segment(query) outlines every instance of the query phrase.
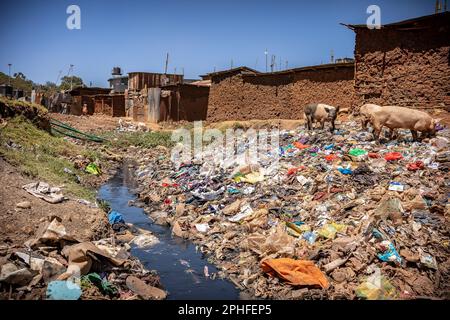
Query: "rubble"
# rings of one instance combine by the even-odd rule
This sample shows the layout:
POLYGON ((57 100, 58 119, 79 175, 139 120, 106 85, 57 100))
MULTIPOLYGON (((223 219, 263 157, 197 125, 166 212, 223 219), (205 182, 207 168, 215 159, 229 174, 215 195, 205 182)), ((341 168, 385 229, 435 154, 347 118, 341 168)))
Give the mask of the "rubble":
POLYGON ((119 241, 119 235, 114 234, 109 238, 105 238, 95 241, 80 242, 74 237, 68 234, 59 217, 53 216, 51 220, 42 224, 36 234, 35 238, 28 240, 23 248, 9 248, 10 252, 2 262, 0 276, 0 286, 7 285, 11 293, 21 296, 39 296, 44 299, 57 300, 102 299, 163 299, 167 296, 160 286, 159 279, 153 271, 149 271, 135 258, 130 255, 130 243, 145 247, 151 246, 158 242, 157 238, 148 231, 142 230, 126 225, 128 232, 133 235, 129 241, 119 241), (134 287, 130 288, 128 280, 131 276, 138 285, 139 291, 134 287))
POLYGON ((168 148, 160 147, 149 150, 135 148, 129 152, 138 163, 135 177, 138 183, 137 193, 146 212, 159 224, 171 226, 173 235, 194 241, 202 253, 220 269, 218 276, 228 278, 240 289, 260 298, 303 299, 409 299, 420 296, 448 297, 448 282, 440 280, 449 278, 448 193, 448 165, 450 161, 446 142, 450 134, 448 129, 440 130, 436 139, 425 139, 421 142, 412 142, 405 130, 399 130, 398 139, 381 144, 372 141, 370 132, 362 132, 357 122, 347 122, 334 134, 319 130, 309 132, 302 128, 290 131, 281 131, 279 153, 281 157, 278 168, 263 160, 257 166, 240 162, 227 169, 213 166, 208 160, 213 154, 203 153, 203 161, 195 161, 176 167, 170 161, 168 148), (320 286, 286 280, 285 274, 296 273, 298 261, 307 261, 323 276, 320 286), (279 261, 276 259, 290 259, 282 273, 267 266, 267 261, 279 261))

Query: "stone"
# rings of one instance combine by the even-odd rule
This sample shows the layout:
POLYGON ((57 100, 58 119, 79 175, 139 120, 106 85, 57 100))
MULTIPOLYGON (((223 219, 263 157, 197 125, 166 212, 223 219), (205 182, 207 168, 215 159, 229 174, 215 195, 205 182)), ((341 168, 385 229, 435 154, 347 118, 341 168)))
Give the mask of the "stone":
POLYGON ((23 209, 30 209, 31 207, 31 202, 29 201, 23 201, 16 204, 17 209, 18 208, 23 209))
POLYGON ((128 276, 126 280, 126 284, 129 289, 138 295, 142 298, 146 300, 161 300, 165 299, 167 295, 165 291, 161 289, 148 285, 145 282, 134 276, 128 276))

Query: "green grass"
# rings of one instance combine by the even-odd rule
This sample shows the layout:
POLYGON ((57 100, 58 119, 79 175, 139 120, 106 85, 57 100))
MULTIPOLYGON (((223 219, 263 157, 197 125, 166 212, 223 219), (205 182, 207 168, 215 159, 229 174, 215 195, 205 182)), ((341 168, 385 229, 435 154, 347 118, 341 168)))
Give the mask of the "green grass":
POLYGON ((63 192, 65 195, 77 197, 92 201, 95 200, 95 190, 80 185, 76 182, 76 178, 72 175, 64 172, 64 168, 68 168, 73 172, 81 177, 87 174, 75 168, 69 158, 79 155, 83 155, 93 161, 100 158, 100 154, 64 140, 63 138, 53 136, 46 132, 37 128, 28 120, 21 116, 8 120, 7 124, 4 128, 0 129, 0 155, 7 161, 13 165, 18 167, 23 173, 29 176, 34 180, 39 180, 47 182, 53 185, 64 185, 63 192), (5 145, 10 142, 13 142, 21 146, 21 148, 10 148, 5 145))
POLYGON ((19 108, 25 108, 36 109, 39 113, 43 115, 48 113, 48 110, 44 107, 38 104, 30 103, 31 102, 22 101, 14 99, 9 99, 5 97, 1 96, 0 97, 0 103, 2 103, 8 106, 19 108))
POLYGON ((175 144, 171 140, 171 132, 163 131, 153 131, 151 132, 106 132, 100 135, 102 137, 107 139, 107 146, 114 148, 126 148, 130 146, 133 146, 150 149, 159 146, 171 147, 175 144))

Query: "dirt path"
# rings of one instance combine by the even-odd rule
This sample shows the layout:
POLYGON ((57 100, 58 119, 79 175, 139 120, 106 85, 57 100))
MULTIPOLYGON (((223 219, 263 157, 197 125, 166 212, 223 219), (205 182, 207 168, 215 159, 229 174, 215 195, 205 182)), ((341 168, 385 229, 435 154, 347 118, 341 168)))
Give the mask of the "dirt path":
POLYGON ((51 204, 33 196, 24 190, 22 186, 33 181, 28 178, 21 175, 17 169, 0 158, 0 181, 2 181, 0 188, 0 226, 0 245, 2 249, 8 246, 20 246, 27 240, 33 237, 41 224, 48 220, 52 216, 56 215, 60 217, 68 232, 75 235, 81 241, 85 240, 98 239, 108 233, 108 222, 105 213, 99 209, 91 208, 74 200, 69 200, 56 204, 51 204), (32 206, 28 209, 21 209, 16 207, 16 204, 25 201, 29 201, 32 206))

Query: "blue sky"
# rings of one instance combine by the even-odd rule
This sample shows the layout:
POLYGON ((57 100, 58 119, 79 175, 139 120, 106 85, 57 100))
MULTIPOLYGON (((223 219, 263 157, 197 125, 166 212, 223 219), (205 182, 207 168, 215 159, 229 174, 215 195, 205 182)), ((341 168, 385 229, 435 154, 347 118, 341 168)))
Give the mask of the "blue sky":
POLYGON ((2 2, 0 13, 0 38, 2 42, 0 53, 0 71, 8 73, 7 63, 13 63, 12 72, 22 72, 35 82, 56 81, 59 71, 66 75, 70 64, 74 64, 74 74, 82 77, 85 83, 105 87, 113 66, 120 66, 125 72, 140 71, 163 72, 166 52, 170 54, 168 71, 180 73, 183 66, 186 78, 197 78, 200 74, 229 68, 233 58, 233 66, 245 65, 265 71, 265 49, 276 56, 277 64, 281 56, 283 68, 287 59, 289 68, 325 63, 330 60, 330 50, 334 51, 335 57, 353 56, 354 44, 354 33, 338 23, 365 23, 368 16, 366 9, 370 4, 380 5, 382 24, 434 13, 435 0, 324 0, 320 1, 256 0, 171 0, 124 1, 108 0, 47 0, 35 1, 15 0, 2 2), (66 26, 67 15, 66 10, 71 3, 81 7, 81 30, 69 30, 66 26))

